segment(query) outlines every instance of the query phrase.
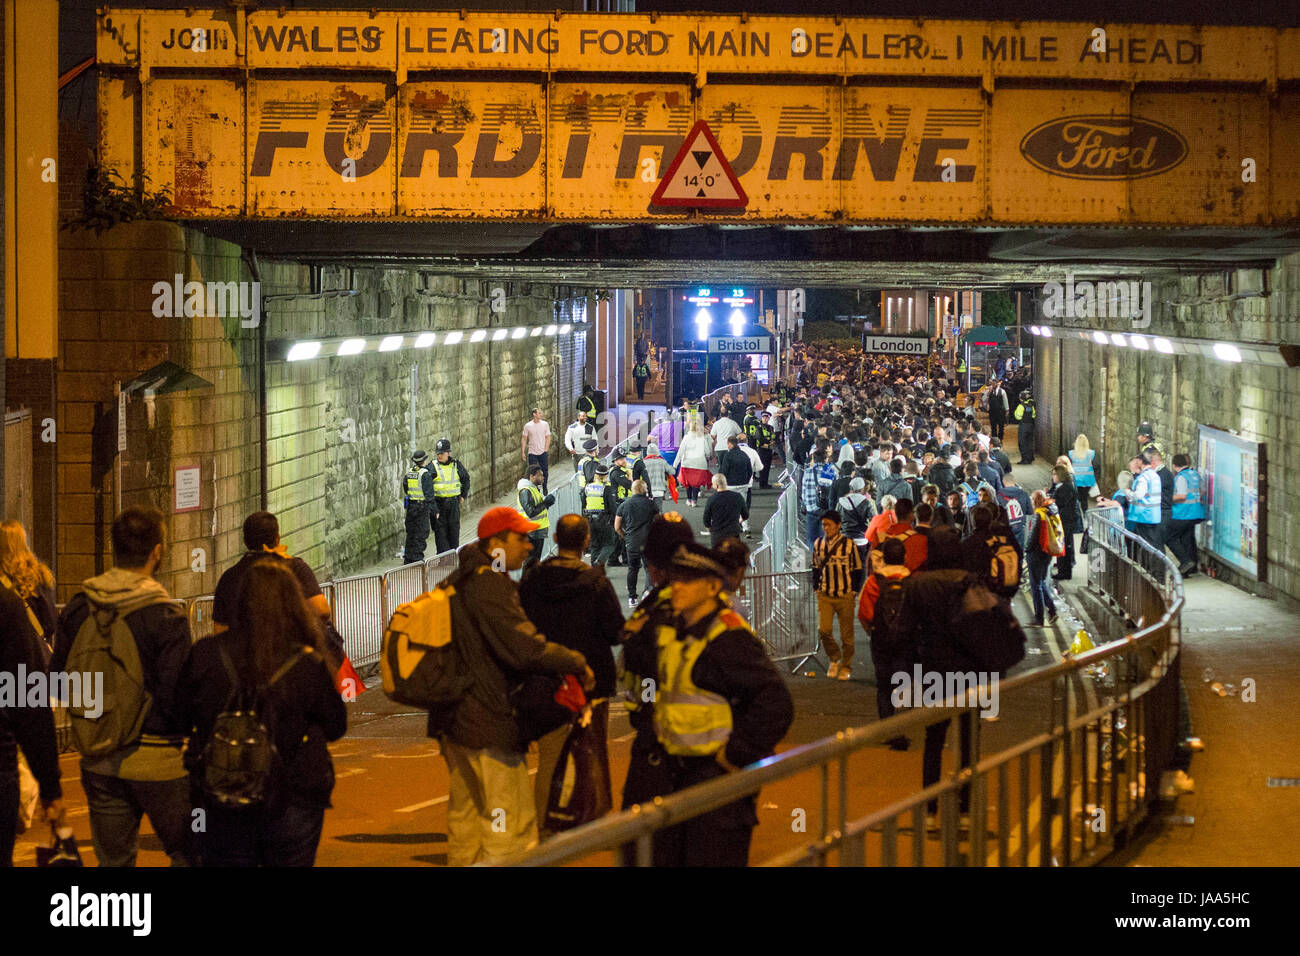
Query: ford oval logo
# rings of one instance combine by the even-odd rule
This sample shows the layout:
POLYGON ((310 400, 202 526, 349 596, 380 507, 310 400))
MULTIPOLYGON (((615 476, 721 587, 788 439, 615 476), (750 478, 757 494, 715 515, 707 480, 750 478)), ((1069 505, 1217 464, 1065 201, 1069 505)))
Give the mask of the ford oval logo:
POLYGON ((1060 118, 1039 125, 1026 134, 1020 144, 1020 151, 1028 161, 1049 174, 1072 178, 1106 180, 1132 179, 1161 174, 1179 165, 1188 155, 1187 141, 1181 134, 1164 124, 1134 116, 1086 115, 1060 118))

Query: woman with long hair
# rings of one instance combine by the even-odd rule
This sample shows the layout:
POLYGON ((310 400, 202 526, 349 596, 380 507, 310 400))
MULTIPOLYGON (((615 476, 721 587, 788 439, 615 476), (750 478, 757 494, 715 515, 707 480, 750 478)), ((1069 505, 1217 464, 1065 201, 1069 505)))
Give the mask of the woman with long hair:
POLYGON ((10 519, 0 523, 0 574, 7 578, 14 590, 25 602, 39 622, 47 644, 52 641, 57 621, 54 597, 54 578, 51 570, 31 552, 23 526, 18 521, 10 519))
POLYGON ((333 670, 320 653, 327 647, 319 619, 308 607, 296 578, 277 562, 259 561, 250 566, 240 597, 239 625, 195 644, 180 676, 176 696, 180 719, 190 731, 186 755, 196 806, 205 810, 206 829, 198 835, 198 857, 203 866, 313 866, 335 778, 326 743, 341 738, 346 730, 346 709, 333 683, 333 670), (238 807, 208 772, 206 755, 219 714, 252 706, 275 746, 276 756, 266 777, 264 800, 238 807))
POLYGON ((1059 458, 1052 471, 1053 482, 1047 490, 1047 494, 1057 505, 1063 528, 1065 543, 1065 554, 1056 559, 1056 571, 1052 578, 1057 581, 1068 580, 1072 577, 1074 562, 1074 549, 1073 536, 1082 532, 1083 519, 1068 460, 1061 456, 1068 463, 1062 464, 1059 458))
POLYGON ((1095 453, 1090 447, 1089 440, 1085 434, 1080 433, 1076 438, 1073 448, 1068 453, 1066 463, 1072 472, 1081 511, 1086 515, 1090 496, 1099 496, 1094 465, 1095 453))

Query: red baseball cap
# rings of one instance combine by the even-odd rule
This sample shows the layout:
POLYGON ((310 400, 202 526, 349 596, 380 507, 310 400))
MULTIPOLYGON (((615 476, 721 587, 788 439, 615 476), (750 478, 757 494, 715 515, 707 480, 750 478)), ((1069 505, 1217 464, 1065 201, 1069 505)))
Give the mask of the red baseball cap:
POLYGON ((516 509, 506 506, 498 506, 487 511, 480 520, 477 526, 477 536, 479 540, 484 540, 506 531, 512 531, 524 534, 530 534, 540 529, 540 525, 527 519, 516 509))

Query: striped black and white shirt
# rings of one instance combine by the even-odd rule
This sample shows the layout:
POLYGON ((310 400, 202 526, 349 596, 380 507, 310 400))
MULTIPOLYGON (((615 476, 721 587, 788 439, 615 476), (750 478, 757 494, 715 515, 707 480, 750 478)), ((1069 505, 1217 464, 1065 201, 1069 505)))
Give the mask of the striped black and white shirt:
POLYGON ((831 598, 839 598, 853 594, 852 572, 862 569, 860 554, 853 542, 843 534, 839 534, 830 542, 825 536, 817 538, 814 549, 814 566, 818 593, 831 598))

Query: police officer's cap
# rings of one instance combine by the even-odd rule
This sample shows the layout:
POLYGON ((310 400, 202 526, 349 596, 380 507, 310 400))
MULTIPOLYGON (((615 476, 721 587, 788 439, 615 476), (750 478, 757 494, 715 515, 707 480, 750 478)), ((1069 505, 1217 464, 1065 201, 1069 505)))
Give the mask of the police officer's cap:
POLYGON ((648 531, 642 553, 647 563, 661 568, 668 563, 673 552, 679 544, 695 541, 695 533, 679 512, 666 512, 653 520, 648 531))
POLYGON ((584 450, 588 451, 592 451, 596 450, 597 446, 597 441, 594 439, 588 439, 583 443, 584 450))
POLYGON ((693 541, 689 543, 680 544, 673 553, 668 569, 671 578, 683 580, 695 580, 703 578, 713 577, 725 580, 728 575, 728 570, 713 551, 693 541))
POLYGON ((1153 436, 1153 430, 1151 424, 1144 420, 1140 425, 1137 432, 1138 436, 1144 436, 1149 438, 1153 436))
POLYGON ((435 452, 438 453, 451 452, 451 444, 448 438, 440 438, 435 445, 435 452))
POLYGON ((608 465, 602 463, 595 466, 594 473, 598 475, 608 475, 609 471, 608 465))
POLYGON ((428 456, 423 450, 417 450, 412 453, 411 460, 417 464, 421 464, 427 460, 428 456))
POLYGON ((764 410, 761 414, 761 418, 771 418, 771 412, 764 410))

